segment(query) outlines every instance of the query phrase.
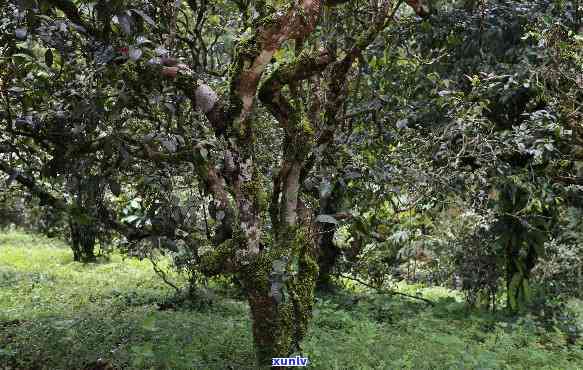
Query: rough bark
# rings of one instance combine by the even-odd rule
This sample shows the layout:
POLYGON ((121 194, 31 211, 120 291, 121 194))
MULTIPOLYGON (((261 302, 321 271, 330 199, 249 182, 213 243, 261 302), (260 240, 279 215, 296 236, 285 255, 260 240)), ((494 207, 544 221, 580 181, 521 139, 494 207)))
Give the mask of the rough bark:
POLYGON ((314 251, 313 244, 307 235, 300 228, 291 228, 289 232, 282 234, 274 247, 272 252, 264 254, 252 264, 244 268, 241 274, 241 279, 248 297, 253 325, 253 334, 258 364, 262 366, 271 366, 271 359, 275 357, 286 357, 299 350, 301 341, 306 334, 308 325, 312 314, 315 280, 318 273, 318 268, 314 258, 314 251), (295 269, 295 275, 290 274, 295 269), (296 256, 297 262, 292 259, 296 256))
MULTIPOLYGON (((257 358, 260 365, 268 365, 272 357, 285 357, 297 350, 307 328, 313 303, 313 293, 319 268, 313 252, 313 239, 306 240, 308 227, 298 214, 301 203, 299 198, 301 181, 309 156, 316 144, 314 124, 309 118, 314 116, 306 111, 299 99, 293 99, 299 82, 319 73, 334 60, 327 51, 296 51, 296 60, 275 70, 265 81, 259 90, 259 97, 284 130, 284 140, 283 157, 279 172, 273 179, 273 192, 270 212, 273 226, 273 244, 267 252, 262 253, 246 268, 240 279, 246 287, 253 320, 253 329, 257 358), (292 99, 288 100, 281 92, 284 85, 290 85, 292 99), (292 279, 287 275, 296 269, 297 273, 292 279), (299 261, 294 268, 295 258, 299 261), (265 279, 269 277, 267 286, 265 279)), ((384 2, 377 21, 372 31, 365 34, 334 71, 341 72, 334 77, 336 82, 344 77, 355 59, 384 26, 389 10, 388 2, 384 2)), ((242 102, 241 116, 233 124, 238 130, 245 129, 250 120, 246 110, 251 108, 252 95, 247 93, 257 88, 253 66, 246 76, 251 82, 238 91, 242 102)), ((248 65, 255 66, 267 61, 264 55, 272 56, 273 52, 264 50, 257 53, 255 59, 248 65)), ((307 33, 284 32, 297 41, 295 45, 302 45, 307 33)), ((319 4, 305 0, 304 6, 319 11, 319 4)), ((327 128, 332 136, 337 126, 327 128)), ((344 82, 338 82, 341 91, 346 86, 344 82)))

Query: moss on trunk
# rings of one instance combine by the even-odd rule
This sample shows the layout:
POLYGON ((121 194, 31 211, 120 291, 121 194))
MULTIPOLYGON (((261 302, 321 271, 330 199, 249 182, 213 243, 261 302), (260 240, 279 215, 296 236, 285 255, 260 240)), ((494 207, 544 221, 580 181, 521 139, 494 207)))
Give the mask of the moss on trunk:
POLYGON ((521 256, 519 252, 519 247, 515 246, 511 240, 507 245, 506 255, 507 261, 506 271, 507 305, 508 309, 512 312, 517 312, 522 310, 528 306, 531 302, 532 298, 530 287, 530 275, 536 264, 538 258, 536 250, 533 246, 528 246, 526 256, 521 256))
POLYGON ((313 246, 302 230, 296 230, 280 234, 276 239, 273 248, 258 256, 254 262, 246 266, 241 270, 239 278, 242 282, 248 298, 253 326, 253 334, 258 366, 271 366, 271 359, 275 357, 286 357, 299 350, 300 343, 306 334, 313 307, 315 282, 319 270, 313 254, 313 246))

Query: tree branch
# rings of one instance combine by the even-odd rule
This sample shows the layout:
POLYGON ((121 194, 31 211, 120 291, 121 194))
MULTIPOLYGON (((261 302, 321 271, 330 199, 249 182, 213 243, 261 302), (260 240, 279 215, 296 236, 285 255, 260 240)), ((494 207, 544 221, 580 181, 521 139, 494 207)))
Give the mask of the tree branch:
POLYGON ((38 197, 41 201, 41 205, 48 205, 56 209, 65 211, 69 209, 65 201, 54 196, 44 189, 37 185, 34 180, 24 175, 4 162, 0 160, 0 170, 10 176, 11 178, 27 188, 32 194, 38 197))
POLYGON ((282 65, 273 72, 271 74, 260 87, 259 92, 259 98, 278 121, 282 127, 286 127, 289 119, 290 111, 292 108, 289 103, 281 93, 282 88, 290 83, 304 80, 314 75, 323 71, 332 61, 332 54, 327 50, 321 50, 316 52, 304 51, 293 61, 282 65))
MULTIPOLYGON (((56 210, 68 213, 71 209, 64 199, 57 198, 48 191, 40 187, 35 180, 24 175, 4 162, 0 160, 0 171, 8 174, 11 178, 19 183, 29 190, 31 194, 37 197, 41 200, 41 205, 47 205, 56 210)), ((104 208, 99 215, 99 221, 108 227, 117 231, 121 234, 126 236, 130 239, 139 239, 149 236, 139 230, 119 222, 110 216, 114 213, 104 208)))
POLYGON ((185 65, 181 64, 177 64, 176 60, 168 58, 161 61, 166 66, 161 69, 160 73, 164 76, 173 79, 173 83, 192 101, 193 108, 201 111, 207 117, 217 136, 223 135, 226 127, 226 109, 225 105, 216 92, 209 86, 198 80, 193 72, 185 65))
POLYGON ((420 300, 432 306, 435 306, 435 302, 425 298, 404 293, 392 290, 387 290, 375 287, 368 283, 364 281, 357 278, 342 274, 338 274, 337 276, 351 280, 374 290, 378 293, 385 294, 402 296, 413 299, 420 300))
POLYGON ((332 80, 326 94, 327 99, 324 110, 324 121, 319 132, 317 141, 318 145, 325 145, 333 140, 334 132, 338 125, 338 120, 337 116, 346 98, 347 92, 347 76, 354 62, 386 26, 388 20, 392 19, 401 3, 400 1, 391 13, 390 1, 384 0, 378 14, 371 28, 360 36, 344 58, 332 64, 330 73, 332 80))
POLYGON ((232 73, 231 79, 229 123, 237 125, 244 137, 248 128, 250 115, 259 81, 266 67, 270 62, 274 54, 284 42, 290 39, 300 39, 311 33, 315 27, 320 11, 322 0, 300 0, 297 5, 290 7, 288 12, 276 11, 260 20, 257 30, 250 38, 243 40, 237 45, 236 54, 231 67, 232 73))

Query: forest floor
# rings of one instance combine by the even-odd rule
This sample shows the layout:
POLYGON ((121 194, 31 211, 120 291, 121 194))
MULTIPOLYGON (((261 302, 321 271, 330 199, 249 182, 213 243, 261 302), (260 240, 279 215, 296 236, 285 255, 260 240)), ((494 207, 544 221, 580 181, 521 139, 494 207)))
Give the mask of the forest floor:
MULTIPOLYGON (((72 253, 62 242, 16 232, 0 233, 0 369, 253 369, 254 358, 248 311, 245 301, 226 289, 218 289, 210 305, 167 307, 161 310, 160 303, 169 302, 174 293, 153 271, 150 262, 124 258, 114 253, 109 261, 86 265, 72 261, 72 253), (113 364, 110 368, 97 364, 113 364)), ((303 356, 309 358, 311 368, 328 369, 583 369, 583 341, 580 337, 574 344, 567 345, 566 336, 561 330, 545 327, 532 317, 510 318, 502 314, 467 311, 458 293, 445 289, 403 285, 398 288, 410 294, 420 294, 436 302, 434 306, 404 297, 381 295, 353 289, 342 290, 338 294, 318 297, 309 334, 303 344, 303 356)), ((583 302, 574 302, 580 309, 583 302)))

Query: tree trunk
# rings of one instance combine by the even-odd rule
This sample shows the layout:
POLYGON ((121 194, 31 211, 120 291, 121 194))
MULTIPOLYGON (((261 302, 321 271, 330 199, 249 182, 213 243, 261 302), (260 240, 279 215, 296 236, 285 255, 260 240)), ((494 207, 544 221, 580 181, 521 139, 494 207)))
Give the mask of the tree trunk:
POLYGON ((323 231, 325 233, 321 235, 318 243, 319 249, 318 261, 319 269, 319 273, 317 283, 317 289, 325 291, 330 290, 333 286, 331 274, 335 266, 340 253, 339 248, 334 243, 334 235, 336 230, 336 226, 329 226, 323 231))
POLYGON ((91 225, 82 225, 70 219, 69 224, 71 236, 71 249, 72 247, 74 261, 81 262, 94 262, 96 259, 94 252, 94 248, 97 234, 95 228, 91 225))
POLYGON ((272 363, 272 358, 288 357, 293 353, 299 351, 299 346, 306 333, 308 324, 312 314, 315 282, 318 272, 318 267, 313 254, 313 245, 300 233, 297 238, 292 237, 275 244, 273 249, 257 257, 256 261, 243 268, 240 274, 240 279, 247 294, 253 325, 253 335, 258 366, 263 367, 269 367, 272 363))
POLYGON ((95 244, 96 240, 96 232, 94 228, 90 226, 82 226, 81 242, 81 246, 83 251, 83 255, 82 262, 96 262, 96 257, 94 251, 95 244))
POLYGON ((512 312, 517 312, 523 309, 529 304, 531 299, 530 288, 530 274, 536 263, 537 258, 536 249, 532 246, 528 246, 528 250, 526 258, 521 257, 519 253, 519 248, 511 241, 508 242, 506 251, 507 257, 506 279, 507 287, 507 307, 512 312))
MULTIPOLYGON (((318 259, 319 273, 317 283, 317 289, 325 291, 333 287, 331 274, 340 254, 340 249, 334 244, 334 238, 337 227, 335 224, 321 223, 320 232, 320 236, 318 239, 318 259)), ((329 196, 320 196, 320 214, 335 214, 340 210, 341 202, 343 195, 343 191, 337 183, 331 190, 329 196)))
POLYGON ((81 251, 78 232, 77 228, 74 225, 72 221, 69 221, 70 233, 71 240, 70 241, 71 248, 73 252, 73 257, 74 261, 79 262, 81 261, 81 251))

